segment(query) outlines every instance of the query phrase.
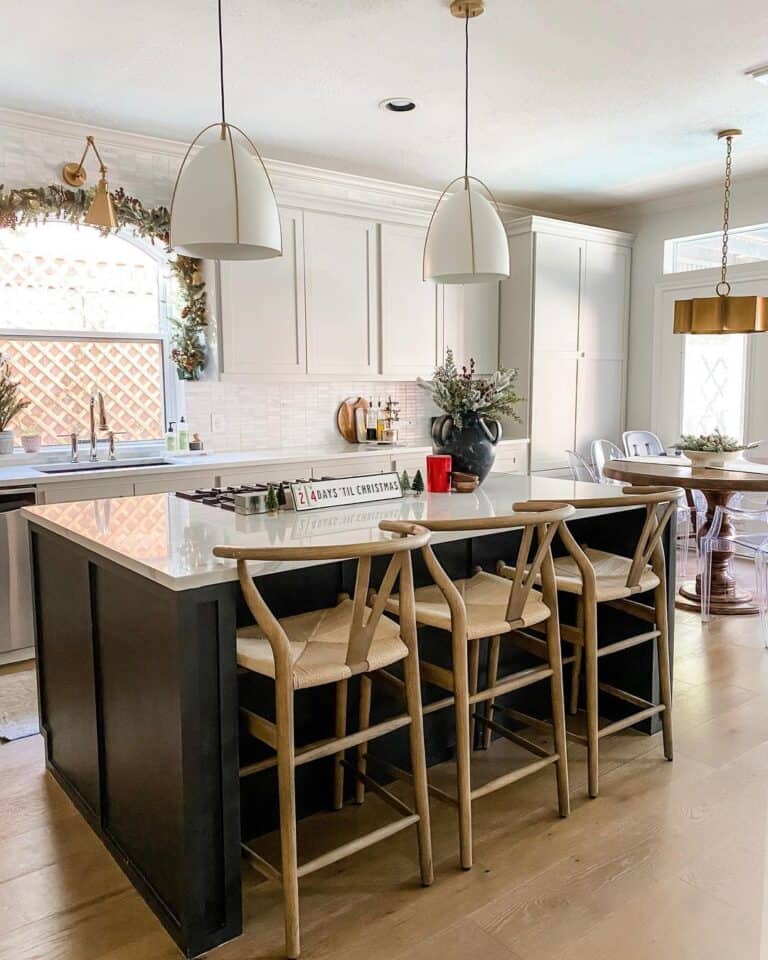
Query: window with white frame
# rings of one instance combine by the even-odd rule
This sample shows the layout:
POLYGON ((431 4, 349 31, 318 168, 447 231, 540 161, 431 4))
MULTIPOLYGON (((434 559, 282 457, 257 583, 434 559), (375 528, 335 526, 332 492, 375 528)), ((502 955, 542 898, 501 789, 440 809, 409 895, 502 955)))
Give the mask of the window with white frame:
POLYGON ((166 396, 168 320, 166 311, 168 280, 164 257, 143 243, 114 234, 104 236, 94 229, 55 221, 0 232, 0 352, 11 364, 24 396, 32 402, 13 422, 18 444, 21 434, 40 433, 44 445, 62 444, 61 437, 74 431, 83 438, 87 430, 89 397, 93 388, 103 391, 110 428, 122 434, 122 441, 148 441, 162 438, 166 416, 166 396))
MULTIPOLYGON (((716 428, 743 441, 745 413, 745 391, 747 371, 747 339, 745 335, 717 336, 685 335, 684 343, 682 432, 686 434, 710 433, 716 428)), ((713 233, 670 239, 665 242, 664 259, 664 274, 681 273, 720 267, 722 260, 722 230, 713 233)), ((728 265, 734 265, 768 260, 768 223, 729 230, 728 265)))

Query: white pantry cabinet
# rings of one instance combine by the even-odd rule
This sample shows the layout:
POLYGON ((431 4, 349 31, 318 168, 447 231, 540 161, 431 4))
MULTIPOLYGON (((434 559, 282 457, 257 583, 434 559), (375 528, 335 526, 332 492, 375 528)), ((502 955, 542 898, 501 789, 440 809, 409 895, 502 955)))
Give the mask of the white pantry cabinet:
POLYGON ((382 374, 393 379, 412 379, 417 376, 428 377, 433 373, 439 354, 437 297, 440 288, 422 278, 422 260, 426 231, 420 227, 384 223, 380 225, 382 359, 382 374))
POLYGON ((232 374, 274 374, 289 377, 307 374, 304 274, 303 212, 283 207, 280 212, 284 253, 278 258, 256 261, 221 261, 219 271, 221 296, 222 342, 222 364, 224 372, 232 374))
POLYGON ((377 249, 377 230, 374 221, 326 213, 304 212, 304 253, 308 372, 312 374, 326 374, 369 377, 378 373, 378 345, 379 339, 377 249))
POLYGON ((452 350, 458 366, 468 365, 471 357, 476 361, 476 373, 487 374, 495 371, 499 364, 499 282, 461 285, 444 285, 439 288, 441 307, 441 359, 448 348, 452 350))
POLYGON ((607 439, 619 444, 624 422, 629 281, 632 237, 628 234, 531 216, 515 223, 509 228, 512 276, 501 284, 500 325, 500 360, 503 365, 520 369, 519 392, 526 400, 521 406, 522 424, 504 426, 507 436, 531 436, 530 468, 533 473, 567 469, 567 450, 575 449, 586 458, 593 439, 607 439))

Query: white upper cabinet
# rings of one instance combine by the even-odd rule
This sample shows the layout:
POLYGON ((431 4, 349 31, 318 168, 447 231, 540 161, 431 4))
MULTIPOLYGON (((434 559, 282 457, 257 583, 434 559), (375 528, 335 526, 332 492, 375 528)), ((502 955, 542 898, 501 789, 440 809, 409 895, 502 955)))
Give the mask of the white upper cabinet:
POLYGON ((307 369, 303 247, 303 215, 301 211, 284 208, 280 213, 283 237, 283 255, 278 258, 256 261, 222 261, 220 265, 223 371, 227 374, 269 374, 292 376, 305 374, 307 369))
POLYGON ((378 293, 376 224, 372 221, 331 214, 305 211, 304 216, 304 250, 308 372, 312 374, 329 374, 345 376, 371 376, 378 373, 378 293))
POLYGON ((380 225, 381 273, 382 373, 388 378, 411 379, 417 376, 430 376, 438 359, 438 320, 437 305, 438 289, 435 284, 422 280, 422 259, 426 231, 419 227, 384 223, 380 225))
POLYGON ((476 371, 481 374, 493 373, 499 367, 499 282, 462 285, 444 285, 440 288, 439 301, 442 306, 442 356, 448 348, 452 349, 458 366, 468 365, 470 358, 474 358, 476 371))

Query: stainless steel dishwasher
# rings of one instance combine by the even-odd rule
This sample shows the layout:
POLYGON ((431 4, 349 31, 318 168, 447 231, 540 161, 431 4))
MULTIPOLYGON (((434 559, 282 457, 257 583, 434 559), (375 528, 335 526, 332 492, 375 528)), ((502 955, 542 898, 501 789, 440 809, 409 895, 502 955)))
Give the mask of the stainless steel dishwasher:
POLYGON ((36 503, 36 492, 34 488, 0 488, 0 663, 11 661, 28 648, 31 656, 34 643, 31 565, 27 525, 20 512, 21 508, 36 503))

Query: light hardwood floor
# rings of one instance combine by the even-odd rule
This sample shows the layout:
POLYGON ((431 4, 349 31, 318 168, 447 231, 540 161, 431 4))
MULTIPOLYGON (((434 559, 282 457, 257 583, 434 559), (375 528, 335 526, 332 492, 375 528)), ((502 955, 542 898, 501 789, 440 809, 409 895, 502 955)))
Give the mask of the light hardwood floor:
MULTIPOLYGON (((586 799, 584 749, 570 745, 573 814, 567 821, 557 818, 551 769, 475 803, 475 868, 462 873, 456 866, 455 811, 439 803, 433 805, 436 881, 430 889, 419 888, 415 838, 409 832, 309 877, 300 887, 304 956, 310 960, 609 960, 756 960, 768 957, 768 716, 768 651, 762 647, 755 618, 720 619, 703 631, 695 615, 677 613, 675 667, 675 762, 663 761, 660 739, 624 734, 605 741, 601 758, 601 795, 595 801, 586 799)), ((32 738, 0 746, 0 960, 171 960, 179 955, 159 924, 43 768, 41 741, 32 738)), ((275 884, 262 882, 246 867, 244 871, 246 928, 243 937, 211 953, 216 960, 254 960, 279 956, 283 935, 280 892, 275 884)), ((311 818, 300 826, 300 856, 309 858, 349 828, 365 829, 387 816, 375 796, 362 807, 311 818)), ((510 747, 496 743, 478 762, 492 776, 495 758, 507 769, 510 747)))

